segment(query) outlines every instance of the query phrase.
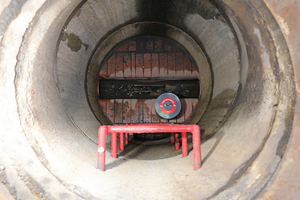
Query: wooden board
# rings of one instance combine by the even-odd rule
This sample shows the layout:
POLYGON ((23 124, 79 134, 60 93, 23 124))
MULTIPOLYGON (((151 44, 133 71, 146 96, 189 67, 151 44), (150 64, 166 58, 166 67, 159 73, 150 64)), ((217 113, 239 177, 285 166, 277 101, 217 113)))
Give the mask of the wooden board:
MULTIPOLYGON (((195 63, 186 52, 179 46, 177 44, 163 38, 146 36, 144 37, 134 38, 123 43, 115 49, 116 50, 109 54, 111 55, 103 65, 99 75, 100 79, 133 79, 150 78, 173 79, 198 78, 199 74, 198 69, 195 63)), ((155 99, 102 99, 98 101, 103 112, 112 123, 119 124, 124 123, 161 122, 165 122, 169 121, 158 116, 155 110, 155 99)), ((197 107, 198 99, 181 99, 182 106, 182 110, 176 118, 171 120, 171 122, 178 123, 185 123, 192 116, 193 112, 197 107)))

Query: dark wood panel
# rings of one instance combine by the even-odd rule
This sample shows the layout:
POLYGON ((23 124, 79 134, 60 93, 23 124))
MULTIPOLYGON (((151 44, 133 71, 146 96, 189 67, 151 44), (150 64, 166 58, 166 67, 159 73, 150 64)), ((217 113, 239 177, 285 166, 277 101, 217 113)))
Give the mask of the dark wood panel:
POLYGON ((114 123, 115 110, 114 107, 114 99, 110 99, 112 100, 107 100, 107 116, 109 120, 113 123, 114 123))
POLYGON ((176 53, 176 64, 175 62, 176 70, 176 77, 183 77, 184 75, 184 66, 183 53, 176 53))
POLYGON ((137 101, 139 100, 135 99, 132 99, 131 104, 131 123, 138 123, 139 121, 139 113, 138 104, 137 106, 138 102, 137 101))
POLYGON ((131 101, 133 100, 129 99, 123 99, 123 110, 122 114, 123 112, 122 118, 123 116, 123 123, 131 123, 131 101))
POLYGON ((143 104, 142 109, 143 109, 142 112, 143 118, 142 122, 145 123, 151 123, 152 119, 151 120, 152 116, 151 101, 149 98, 148 100, 142 99, 144 100, 140 100, 142 101, 142 106, 143 104))
POLYGON ((107 64, 108 62, 108 68, 107 73, 108 77, 113 78, 115 77, 115 66, 116 68, 115 63, 115 54, 116 53, 112 54, 113 55, 109 58, 107 64))
POLYGON ((181 110, 177 117, 176 116, 177 120, 177 123, 184 123, 185 119, 185 110, 187 105, 186 104, 185 99, 180 99, 181 103, 181 110))
POLYGON ((137 38, 136 41, 136 50, 139 52, 145 52, 145 44, 146 42, 144 38, 137 38))
POLYGON ((144 77, 151 77, 152 73, 151 75, 152 71, 151 73, 151 54, 149 53, 145 53, 144 56, 144 66, 143 64, 144 70, 144 77))
POLYGON ((121 78, 124 77, 124 66, 123 68, 124 62, 123 57, 123 53, 116 53, 115 64, 116 72, 116 76, 117 78, 121 78))
POLYGON ((144 55, 141 53, 137 53, 136 56, 136 70, 135 77, 143 77, 144 73, 144 68, 143 70, 144 62, 144 55))
POLYGON ((191 116, 193 112, 192 107, 192 99, 185 99, 185 102, 187 106, 185 108, 185 112, 184 110, 185 114, 185 119, 189 119, 191 116))
POLYGON ((130 41, 128 47, 129 45, 129 51, 136 51, 136 41, 130 41))
POLYGON ((168 62, 167 53, 159 53, 159 58, 160 72, 160 76, 163 77, 167 77, 168 75, 168 62))
POLYGON ((154 49, 153 40, 154 39, 149 39, 146 41, 146 45, 145 49, 146 51, 150 51, 154 49))
POLYGON ((168 61, 168 76, 174 77, 176 75, 175 60, 175 53, 168 53, 168 59, 167 57, 168 61))
POLYGON ((151 61, 152 61, 151 63, 152 75, 150 76, 155 77, 159 77, 159 66, 158 53, 151 53, 151 61))
POLYGON ((188 56, 188 55, 185 54, 184 57, 183 65, 184 71, 184 76, 187 77, 191 77, 192 75, 191 66, 191 62, 188 56))
POLYGON ((114 102, 114 123, 117 123, 118 124, 123 122, 123 112, 122 99, 115 99, 114 102))
POLYGON ((132 77, 131 62, 130 55, 129 53, 125 53, 123 54, 124 64, 124 77, 128 78, 131 77, 132 77))
POLYGON ((131 75, 132 73, 131 77, 136 77, 136 54, 135 53, 131 53, 131 68, 132 72, 131 75))
MULTIPOLYGON (((168 120, 161 118, 156 112, 155 107, 155 103, 156 99, 151 99, 147 100, 143 99, 125 99, 119 100, 116 99, 112 100, 99 100, 99 102, 103 111, 107 116, 111 122, 116 124, 121 123, 151 123, 164 122, 168 122, 168 120)), ((192 114, 196 107, 198 103, 198 99, 180 99, 182 107, 181 111, 177 117, 173 119, 169 120, 169 122, 174 123, 184 123, 192 114)))
POLYGON ((101 99, 124 99, 128 98, 128 99, 132 98, 137 99, 147 99, 156 98, 160 95, 164 93, 172 93, 176 95, 180 98, 198 98, 200 89, 199 80, 197 79, 170 80, 150 79, 145 80, 143 79, 120 80, 114 79, 102 79, 100 82, 99 93, 101 99))
POLYGON ((162 49, 162 39, 160 38, 156 38, 154 42, 154 50, 157 51, 161 51, 162 49))
MULTIPOLYGON (((200 75, 194 61, 189 58, 188 54, 184 51, 176 44, 158 37, 150 37, 132 39, 116 48, 109 59, 104 63, 99 75, 103 79, 141 78, 172 78, 185 79, 183 77, 196 78, 200 75)), ((108 118, 113 123, 127 123, 150 122, 167 122, 168 120, 163 119, 158 116, 155 110, 155 99, 131 99, 125 98, 123 99, 100 99, 99 102, 101 108, 108 118)), ((184 98, 186 99, 181 99, 182 109, 178 116, 170 121, 177 123, 183 123, 188 120, 196 108, 198 103, 198 99, 194 99, 184 98)))
POLYGON ((155 103, 156 99, 152 99, 150 100, 151 102, 151 121, 152 123, 156 123, 160 122, 160 119, 156 112, 155 107, 155 103))
POLYGON ((141 99, 138 99, 136 105, 136 111, 134 111, 138 113, 138 121, 136 122, 141 123, 145 122, 144 121, 144 119, 143 106, 144 106, 143 101, 145 100, 141 99))
POLYGON ((163 50, 166 51, 171 51, 171 43, 169 41, 165 40, 163 42, 163 50))

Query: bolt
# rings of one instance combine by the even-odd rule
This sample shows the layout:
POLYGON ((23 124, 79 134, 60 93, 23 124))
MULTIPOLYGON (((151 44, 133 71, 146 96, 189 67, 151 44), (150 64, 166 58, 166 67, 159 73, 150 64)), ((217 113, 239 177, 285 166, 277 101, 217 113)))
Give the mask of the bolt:
POLYGON ((98 150, 99 153, 102 153, 106 150, 102 147, 99 147, 98 150))

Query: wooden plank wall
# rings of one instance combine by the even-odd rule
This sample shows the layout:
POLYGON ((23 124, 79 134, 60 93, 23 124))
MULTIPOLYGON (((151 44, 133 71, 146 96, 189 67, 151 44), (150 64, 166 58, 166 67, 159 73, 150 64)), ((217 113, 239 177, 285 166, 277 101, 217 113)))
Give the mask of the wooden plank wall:
MULTIPOLYGON (((180 79, 188 77, 191 78, 197 78, 199 75, 196 65, 189 57, 186 52, 177 45, 161 38, 153 37, 141 37, 129 41, 118 47, 115 50, 104 64, 100 74, 100 78, 112 79, 141 78, 165 78, 180 79)), ((112 99, 108 100, 104 99, 99 100, 102 110, 113 124, 134 123, 143 123, 166 122, 168 120, 163 119, 156 114, 155 107, 155 99, 112 99)), ((198 99, 181 99, 182 108, 180 114, 175 118, 170 120, 170 122, 177 123, 184 123, 190 118, 198 103, 198 99)))

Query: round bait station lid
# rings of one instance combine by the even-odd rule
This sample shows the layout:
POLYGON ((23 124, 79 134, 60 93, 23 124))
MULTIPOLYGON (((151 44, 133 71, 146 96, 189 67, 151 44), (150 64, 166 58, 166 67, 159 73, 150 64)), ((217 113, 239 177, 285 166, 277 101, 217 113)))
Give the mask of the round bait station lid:
POLYGON ((165 93, 163 94, 162 94, 156 99, 155 106, 156 111, 159 116, 165 119, 171 119, 175 117, 180 113, 181 107, 181 102, 180 100, 175 94, 171 93, 165 93))

